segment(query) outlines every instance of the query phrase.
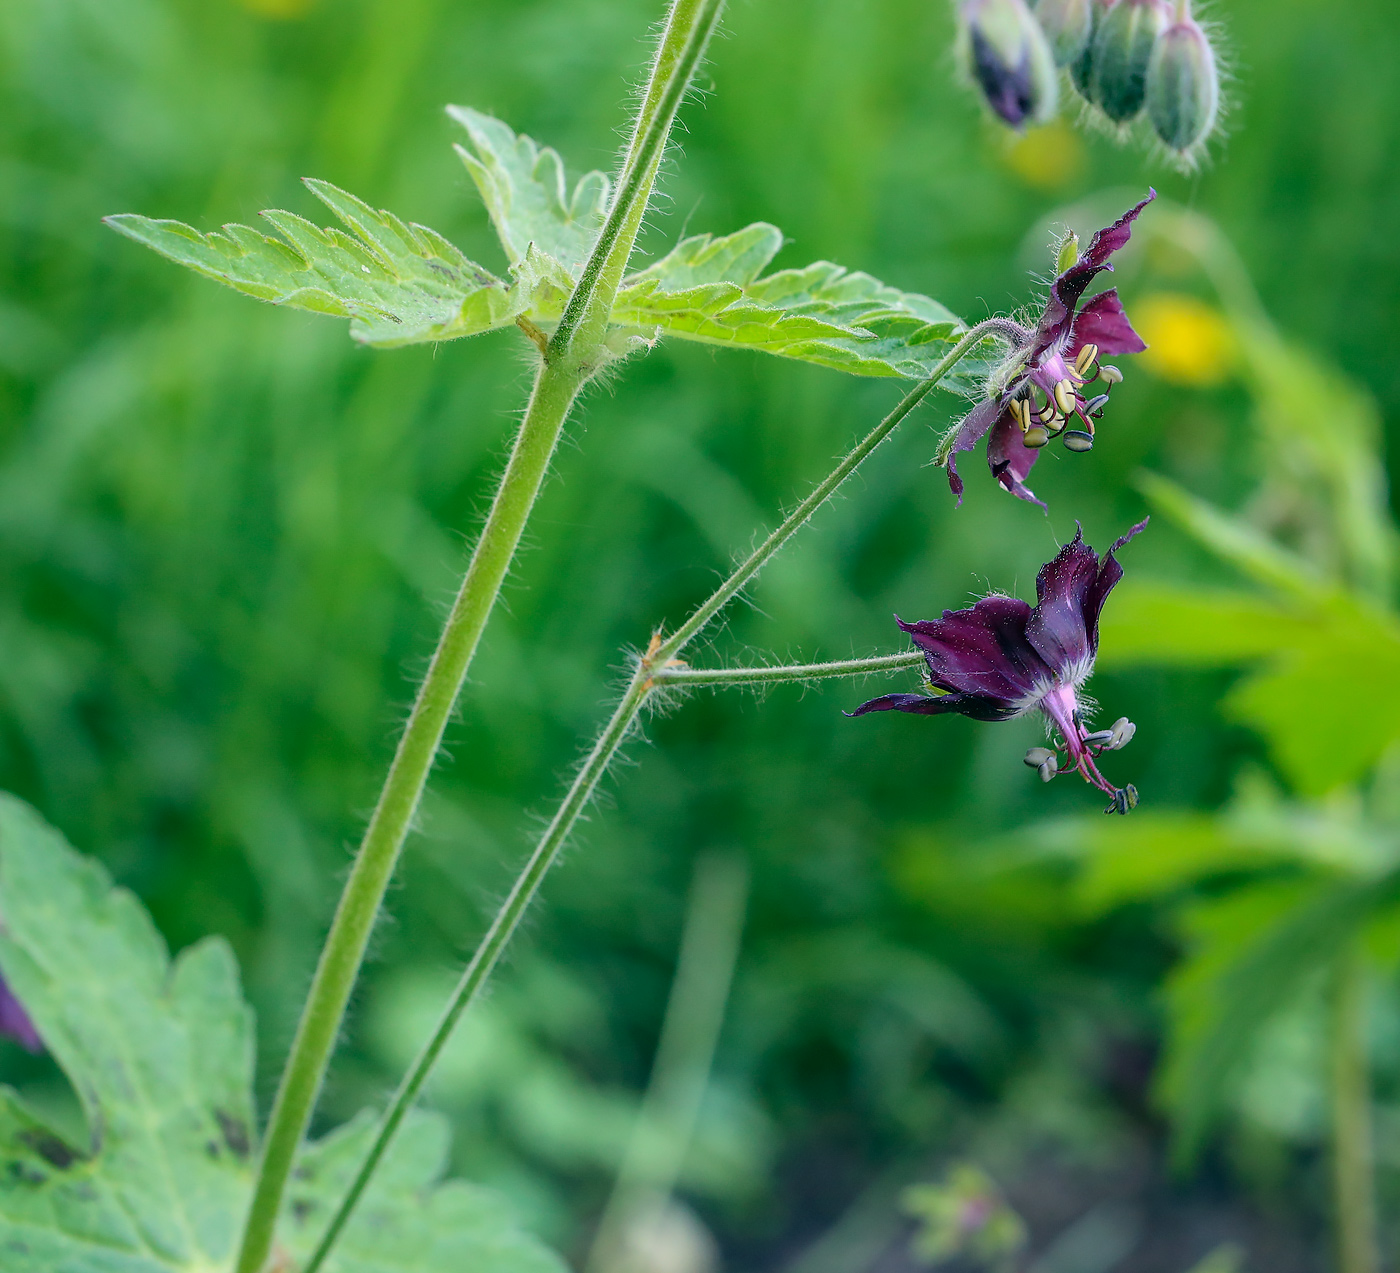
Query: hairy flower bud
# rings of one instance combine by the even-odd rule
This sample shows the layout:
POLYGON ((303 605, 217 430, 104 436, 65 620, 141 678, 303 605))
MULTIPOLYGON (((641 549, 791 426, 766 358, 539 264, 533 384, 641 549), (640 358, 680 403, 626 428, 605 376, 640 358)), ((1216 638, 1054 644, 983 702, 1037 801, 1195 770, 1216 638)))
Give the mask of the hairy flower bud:
POLYGON ((1053 54, 1042 30, 1023 0, 965 0, 963 7, 963 59, 994 113, 1016 129, 1027 123, 1043 122, 1053 116, 1057 106, 1058 82, 1053 54))
POLYGON ((1114 123, 1127 123, 1142 111, 1145 99, 1147 72, 1158 38, 1168 25, 1169 15, 1162 0, 1117 0, 1097 24, 1092 51, 1089 78, 1089 97, 1114 123))
POLYGON ((1056 64, 1063 67, 1075 62, 1086 50, 1092 33, 1095 7, 1094 0, 1037 0, 1034 13, 1050 45, 1056 64))
POLYGON ((1158 136, 1167 147, 1181 154, 1189 152, 1207 138, 1214 127, 1219 106, 1219 80, 1213 51, 1206 35, 1191 17, 1172 25, 1158 39, 1149 64, 1146 80, 1146 104, 1149 117, 1158 136))
POLYGON ((1091 100, 1091 85, 1093 61, 1093 50, 1098 29, 1104 17, 1117 0, 1091 0, 1089 30, 1085 43, 1079 55, 1069 63, 1069 72, 1072 83, 1079 93, 1087 100, 1091 100))

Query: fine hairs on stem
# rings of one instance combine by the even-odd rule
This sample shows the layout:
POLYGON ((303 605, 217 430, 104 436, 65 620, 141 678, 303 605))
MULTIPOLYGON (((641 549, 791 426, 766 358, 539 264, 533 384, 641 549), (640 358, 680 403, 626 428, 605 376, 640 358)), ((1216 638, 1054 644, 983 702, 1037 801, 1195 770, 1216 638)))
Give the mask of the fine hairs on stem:
MULTIPOLYGON (((668 639, 656 633, 644 654, 637 658, 626 688, 463 973, 432 1034, 403 1079, 382 1119, 376 1136, 304 1273, 316 1273, 349 1219, 458 1022, 483 987, 604 774, 632 730, 650 695, 662 685, 685 684, 688 670, 668 666, 720 611, 749 584, 767 563, 900 424, 955 365, 990 337, 1002 335, 1000 320, 993 319, 969 329, 946 356, 828 474, 668 639)), ((907 653, 874 659, 798 666, 790 676, 785 668, 741 669, 751 675, 693 672, 691 684, 735 684, 851 675, 905 669, 917 661, 907 653)))
MULTIPOLYGON (((573 403, 587 380, 603 366, 606 323, 637 235, 675 116, 722 13, 725 0, 673 0, 623 163, 618 188, 608 216, 543 357, 507 466, 407 723, 332 922, 280 1082, 264 1140, 251 1204, 244 1224, 236 1273, 261 1273, 269 1259, 288 1178, 315 1105, 373 927, 461 687, 520 540, 573 403)), ((309 1267, 317 1267, 330 1243, 326 1242, 309 1267)))

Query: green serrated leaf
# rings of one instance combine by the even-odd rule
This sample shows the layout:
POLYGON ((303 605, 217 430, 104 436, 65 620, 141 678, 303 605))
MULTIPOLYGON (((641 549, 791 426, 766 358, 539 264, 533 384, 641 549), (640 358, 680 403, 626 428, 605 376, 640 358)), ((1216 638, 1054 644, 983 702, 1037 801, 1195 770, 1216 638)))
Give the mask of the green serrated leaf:
MULTIPOLYGON (((782 243, 778 229, 759 222, 720 240, 704 235, 685 240, 665 258, 628 280, 614 304, 613 321, 622 325, 655 331, 705 343, 743 347, 863 375, 922 378, 947 352, 966 328, 949 310, 930 298, 888 287, 869 276, 826 262, 758 277, 782 243)), ((967 359, 945 383, 950 387, 970 387, 986 370, 975 357, 967 359)))
MULTIPOLYGON (((565 1273, 563 1263, 544 1247, 511 1224, 498 1195, 458 1180, 438 1183, 448 1164, 450 1125, 440 1116, 417 1113, 407 1118, 365 1198, 324 1267, 327 1273, 453 1273, 469 1269, 490 1273, 565 1273)), ((363 1114, 308 1148, 302 1155, 289 1189, 279 1243, 297 1266, 310 1255, 373 1140, 377 1121, 363 1114)))
MULTIPOLYGON (((559 154, 487 115, 456 105, 448 112, 469 134, 473 149, 456 146, 482 196, 510 262, 514 281, 509 285, 474 263, 435 231, 403 221, 319 180, 305 183, 349 230, 323 229, 290 212, 263 212, 281 239, 236 224, 207 235, 181 223, 128 214, 107 218, 112 227, 175 261, 258 299, 349 319, 355 339, 381 348, 451 339, 501 327, 524 315, 545 328, 557 321, 606 215, 610 186, 603 173, 589 172, 569 192, 559 154)), ((616 297, 607 349, 620 356, 665 334, 705 343, 747 348, 866 376, 924 378, 966 329, 953 313, 928 297, 888 287, 872 277, 825 261, 761 276, 784 242, 780 229, 757 222, 726 237, 688 237, 662 259, 629 278, 616 297)), ((949 390, 970 391, 984 379, 991 353, 967 358, 943 382, 949 390)))
POLYGON ((508 324, 531 304, 530 290, 508 285, 470 260, 444 238, 426 227, 407 224, 324 182, 308 179, 307 187, 338 216, 351 232, 321 228, 293 213, 271 210, 262 214, 282 236, 281 240, 241 225, 229 225, 207 235, 179 222, 126 214, 106 218, 115 229, 176 262, 258 299, 314 312, 351 318, 352 336, 367 344, 388 347, 466 336, 508 324))
MULTIPOLYGON (((90 1145, 71 1145, 26 1110, 14 1092, 0 1088, 0 1267, 9 1273, 224 1273, 230 1268, 253 1183, 253 1019, 240 994, 234 955, 220 938, 200 942, 172 961, 143 908, 22 803, 0 794, 0 969, 74 1087, 92 1133, 90 1145)), ((499 1202, 460 1181, 434 1186, 445 1160, 446 1129, 436 1118, 421 1115, 404 1132, 326 1267, 327 1273, 453 1273, 468 1266, 500 1273, 561 1273, 561 1263, 506 1222, 499 1202)), ((285 1252, 305 1256, 320 1233, 373 1129, 362 1120, 305 1149, 278 1242, 285 1252)))
POLYGON ((475 153, 460 145, 454 146, 476 184, 511 263, 522 260, 531 242, 575 276, 585 261, 606 216, 611 184, 603 173, 592 170, 579 179, 571 195, 567 189, 564 166, 557 152, 513 131, 501 121, 466 107, 448 106, 448 114, 468 132, 475 153))

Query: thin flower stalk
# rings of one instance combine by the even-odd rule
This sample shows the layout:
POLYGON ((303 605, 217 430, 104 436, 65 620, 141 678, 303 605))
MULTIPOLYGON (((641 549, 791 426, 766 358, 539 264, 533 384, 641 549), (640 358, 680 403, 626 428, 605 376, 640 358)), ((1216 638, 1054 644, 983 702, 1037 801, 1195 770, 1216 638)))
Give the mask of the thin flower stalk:
MULTIPOLYGON (((1003 320, 993 319, 972 327, 924 380, 920 381, 876 427, 868 433, 785 519, 667 639, 655 633, 645 653, 637 657, 626 688, 460 978, 432 1034, 409 1069, 384 1114, 377 1135, 303 1273, 317 1273, 358 1204, 375 1171, 462 1016, 484 986, 613 759, 632 732, 649 696, 682 669, 674 665, 679 653, 735 597, 897 427, 958 362, 999 331, 1003 320)), ((913 665, 902 656, 888 670, 913 665)))
POLYGON ((816 663, 711 669, 682 666, 661 667, 652 673, 655 685, 681 688, 761 685, 888 673, 922 665, 924 661, 923 653, 915 651, 863 658, 816 663))
POLYGON ((725 0, 675 0, 658 50, 610 213, 542 360, 522 423, 488 516, 413 707, 332 922, 274 1102, 236 1266, 237 1273, 260 1273, 268 1261, 286 1184, 322 1084, 381 904, 414 818, 448 722, 486 624, 508 572, 571 407, 586 382, 603 365, 605 321, 629 259, 677 111, 723 10, 725 0))

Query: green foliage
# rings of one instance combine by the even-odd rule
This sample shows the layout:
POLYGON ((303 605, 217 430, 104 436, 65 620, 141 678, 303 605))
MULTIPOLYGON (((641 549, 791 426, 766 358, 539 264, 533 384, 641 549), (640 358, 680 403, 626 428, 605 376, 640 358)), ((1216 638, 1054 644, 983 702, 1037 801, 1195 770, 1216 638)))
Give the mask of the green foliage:
POLYGON ((1243 520, 1212 508, 1161 477, 1143 481, 1151 502, 1191 536, 1274 594, 1272 599, 1141 583, 1125 588, 1106 617, 1103 638, 1107 665, 1147 662, 1199 664, 1264 661, 1224 699, 1229 714, 1263 734, 1276 761, 1298 792, 1318 795, 1365 776, 1400 735, 1400 619, 1320 573, 1243 520))
POLYGON ((334 228, 323 230, 293 213, 269 210, 262 215, 284 236, 281 241, 241 225, 225 225, 223 233, 203 234, 178 222, 127 214, 106 218, 112 227, 174 261, 258 299, 319 313, 352 318, 351 333, 365 343, 386 347, 450 339, 504 326, 529 307, 539 273, 523 261, 517 283, 511 288, 468 259, 432 229, 405 223, 324 182, 308 180, 305 185, 348 226, 354 237, 334 228))
POLYGON ((919 1226, 911 1243, 913 1253, 920 1262, 936 1265, 961 1257, 988 1268, 1010 1268, 1027 1241, 1027 1228, 1018 1214, 1009 1206, 992 1178, 973 1164, 959 1164, 950 1169, 944 1180, 937 1184, 920 1184, 907 1187, 901 1197, 902 1209, 917 1220, 919 1226))
POLYGON ((1168 979, 1167 992, 1171 1021, 1171 1046, 1159 1080, 1159 1092, 1174 1116, 1179 1157, 1189 1162, 1241 1083, 1243 1066, 1258 1055, 1255 1051, 1269 1024, 1298 999, 1307 986, 1331 975, 1359 927, 1382 902, 1395 902, 1400 873, 1393 871, 1375 880, 1342 880, 1321 886, 1317 880, 1303 879, 1259 883, 1221 898, 1195 902, 1181 916, 1189 954, 1168 979))
MULTIPOLYGON (((205 939, 171 962, 146 913, 128 892, 113 889, 103 869, 77 854, 27 806, 0 796, 0 897, 3 908, 0 967, 79 1096, 92 1137, 89 1146, 72 1146, 30 1113, 12 1090, 0 1088, 0 1250, 11 1273, 210 1273, 230 1262, 251 1188, 256 1136, 252 1093, 253 1021, 240 993, 233 954, 219 938, 205 939)), ((438 1183, 447 1151, 447 1129, 438 1118, 423 1116, 406 1132, 328 1269, 349 1273, 458 1269, 476 1263, 519 1273, 553 1273, 561 1266, 544 1249, 510 1228, 496 1199, 460 1182, 438 1183)), ((293 1258, 308 1255, 366 1146, 373 1120, 361 1119, 305 1149, 280 1241, 293 1258)))
POLYGON ((556 261, 572 276, 577 276, 606 217, 611 184, 605 174, 594 170, 581 177, 569 195, 562 158, 550 147, 540 147, 529 137, 515 134, 505 123, 466 107, 450 106, 447 113, 468 132, 474 150, 454 145, 478 189, 502 245, 512 265, 524 259, 531 245, 556 261))
MULTIPOLYGON (((922 377, 946 354, 963 325, 949 310, 926 297, 897 291, 866 275, 826 262, 758 277, 782 245, 782 234, 775 226, 759 223, 719 240, 705 234, 684 240, 669 255, 634 277, 619 294, 614 314, 617 321, 705 343, 745 347, 864 375, 922 377)), ((967 386, 975 381, 976 371, 961 365, 952 379, 967 386)))
MULTIPOLYGON (((7 213, 0 221, 0 396, 4 451, 0 530, 0 786, 19 790, 142 897, 174 948, 216 931, 233 940, 258 1017, 266 1101, 343 871, 509 438, 523 380, 512 334, 368 357, 329 322, 232 299, 103 229, 101 213, 133 208, 212 228, 262 207, 318 209, 286 175, 313 172, 443 234, 505 281, 510 279, 440 109, 465 95, 589 167, 605 166, 617 134, 619 75, 637 68, 657 1, 320 1, 49 0, 0 7, 0 139, 7 213)), ((776 1156, 744 1206, 703 1206, 725 1249, 794 1250, 885 1167, 999 1131, 1020 1146, 1030 1125, 1094 1148, 1125 1192, 1140 1177, 1113 1166, 1126 1134, 1133 1164, 1152 1161, 1157 1132, 1103 1092, 1105 1036, 1152 1042, 1164 940, 1151 903, 1088 917, 1030 869, 982 888, 951 874, 906 894, 890 876, 888 847, 918 835, 909 856, 927 864, 938 842, 979 862, 987 835, 1083 810, 1084 790, 1063 778, 1045 787, 1019 765, 1032 723, 840 719, 874 684, 697 698, 663 719, 558 875, 488 1003, 572 1080, 550 1123, 582 1125, 597 1090, 636 1093, 651 1057, 691 854, 715 844, 741 846, 756 874, 752 930, 719 1060, 725 1087, 761 1109, 776 1156), (1001 1028, 999 1048, 955 1053, 879 996, 912 954, 952 970, 1001 1028), (802 952, 834 923, 872 935, 864 981, 840 987, 802 952), (539 1020, 520 1004, 535 960, 566 968, 591 1010, 539 1020), (1045 1068, 1086 1095, 1062 1099, 1045 1068)), ((1198 190, 1124 150, 1060 130, 1011 152, 988 137, 968 96, 930 62, 950 33, 952 6, 901 0, 878 6, 776 0, 730 7, 730 31, 710 59, 714 83, 668 170, 636 267, 663 256, 691 230, 776 222, 792 240, 778 262, 831 258, 936 297, 970 319, 1019 301, 1055 227, 1104 225, 1077 207, 1153 185, 1212 216, 1241 244, 1270 312, 1311 353, 1342 363, 1383 402, 1400 401, 1400 281, 1384 224, 1397 202, 1400 81, 1355 75, 1341 48, 1400 58, 1391 0, 1331 6, 1322 47, 1315 0, 1231 6, 1232 41, 1248 64, 1247 121, 1198 190)), ((322 1109, 332 1124, 384 1096, 415 1039, 381 1045, 379 996, 452 968, 505 889, 522 852, 520 809, 544 809, 616 678, 616 651, 704 596, 731 554, 889 402, 900 386, 673 340, 587 401, 490 634, 376 943, 376 966, 322 1109)), ((810 658, 894 649, 890 614, 924 618, 990 587, 1023 594, 1079 516, 1092 543, 1109 540, 1144 511, 1130 477, 1144 463, 1258 522, 1251 400, 1238 386, 1183 392, 1128 359, 1091 457, 1042 456, 1035 481, 1052 514, 1019 507, 976 473, 955 513, 922 420, 911 421, 714 638, 719 662, 770 649, 810 658)), ((1215 708, 1234 671, 1117 664, 1107 636, 1095 694, 1141 727, 1115 764, 1145 802, 1119 829, 1168 806, 1209 818, 1258 746, 1215 708)), ((457 1120, 456 1172, 500 1187, 563 1243, 588 1231, 608 1168, 510 1133, 496 1101, 432 1097, 457 1120)), ((1250 594, 1159 518, 1134 547, 1104 620, 1145 575, 1250 594)), ((1273 1178, 1276 1244, 1316 1217, 1311 1181, 1288 1162, 1273 1178)), ((1181 1236, 1199 1225, 1150 1194, 1146 1260, 1186 1268, 1181 1236)), ((1149 287, 1189 283, 1144 252, 1117 270, 1129 312, 1149 287)), ((1248 1224, 1249 1175, 1212 1179, 1210 1223, 1248 1224)), ((1040 1176, 994 1169, 1034 1204, 1081 1186, 1060 1161, 1040 1176)), ((42 1108, 39 1071, 0 1041, 2 1072, 42 1108)), ((907 998, 931 1010, 948 1004, 936 984, 910 979, 907 998)), ((1269 448, 1280 462, 1299 451, 1297 434, 1269 448)), ((1332 407, 1307 413, 1325 439, 1332 407)))
MULTIPOLYGON (((557 321, 605 215, 610 185, 599 171, 585 174, 569 194, 560 156, 485 114, 453 106, 448 113, 467 130, 475 152, 456 146, 482 197, 515 276, 509 285, 468 259, 442 236, 422 225, 409 225, 320 180, 305 183, 351 232, 320 228, 292 213, 271 210, 263 214, 284 238, 279 240, 237 224, 207 235, 179 222, 126 214, 106 218, 112 227, 176 262, 261 300, 350 319, 353 338, 383 348, 455 339, 508 325, 522 316, 545 328, 557 321)), ((964 326, 947 308, 929 298, 888 287, 871 277, 827 262, 759 277, 784 243, 778 228, 761 222, 718 240, 706 234, 686 239, 665 257, 627 280, 613 308, 613 323, 649 345, 661 335, 764 352, 868 376, 924 377, 951 348, 964 326)), ((975 358, 964 361, 946 387, 969 389, 984 370, 975 358)))

